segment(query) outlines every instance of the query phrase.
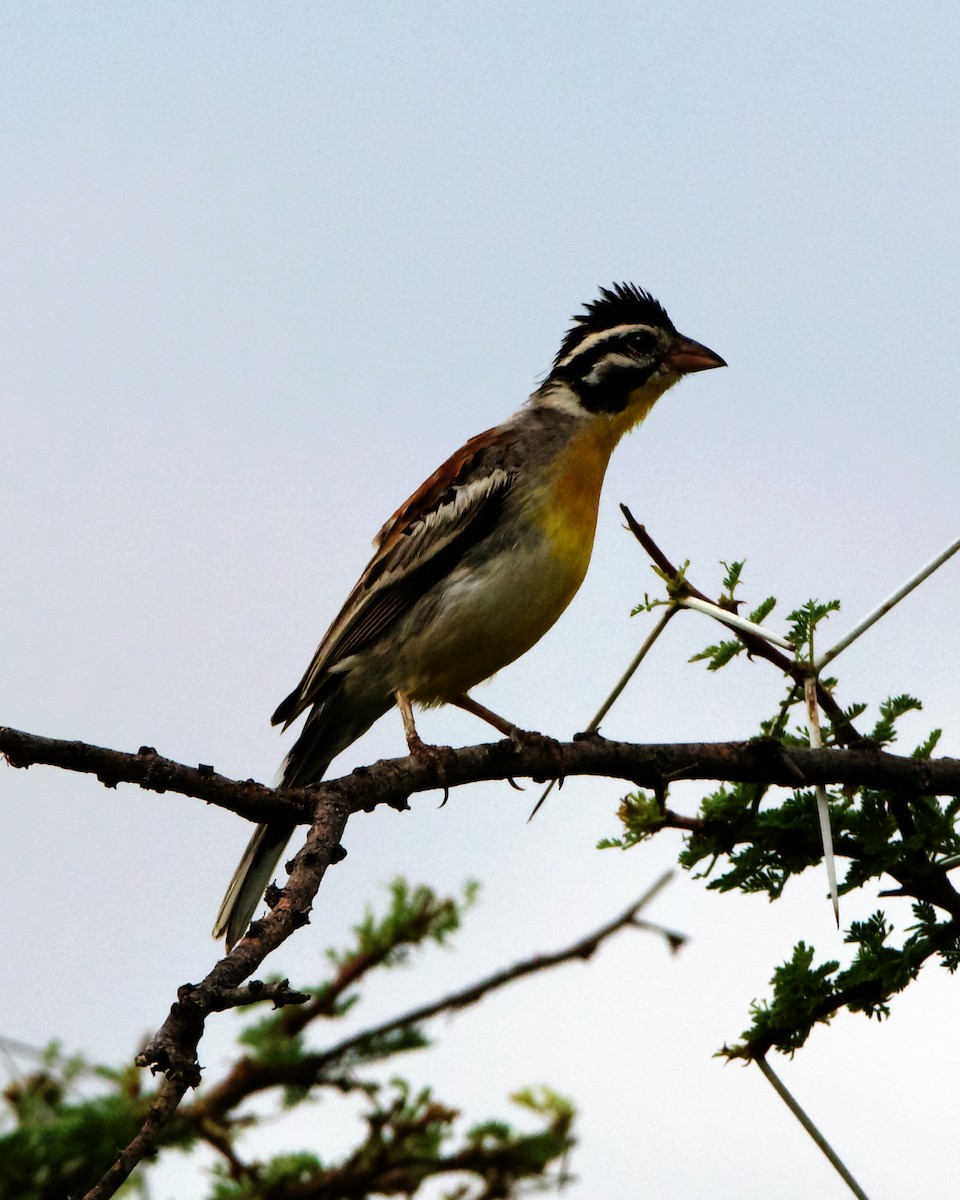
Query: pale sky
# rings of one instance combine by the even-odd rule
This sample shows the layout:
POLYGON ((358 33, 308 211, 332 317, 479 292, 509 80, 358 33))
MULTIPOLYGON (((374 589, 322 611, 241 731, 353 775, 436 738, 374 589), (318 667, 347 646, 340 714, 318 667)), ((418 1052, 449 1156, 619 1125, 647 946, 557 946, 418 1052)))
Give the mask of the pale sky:
MULTIPOLYGON (((745 597, 780 596, 772 626, 806 597, 842 597, 837 636, 957 535, 960 110, 960 17, 955 4, 441 3, 10 4, 0 14, 0 234, 3 359, 0 491, 0 723, 214 766, 228 775, 271 780, 287 744, 268 724, 358 575, 382 520, 462 441, 513 412, 545 372, 573 313, 615 279, 650 288, 682 331, 717 350, 730 368, 683 382, 617 452, 604 494, 594 562, 582 592, 550 636, 478 695, 521 725, 564 737, 583 727, 651 626, 628 611, 657 582, 618 520, 623 500, 705 592, 719 590, 719 560, 746 557, 745 597)), ((509 1091, 546 1081, 581 1106, 571 1197, 830 1200, 848 1193, 754 1068, 725 1067, 712 1053, 740 1034, 773 969, 802 937, 827 958, 843 954, 817 872, 777 903, 707 893, 700 881, 679 878, 648 913, 692 938, 678 959, 644 934, 621 937, 591 964, 540 977, 436 1027, 439 1048, 392 1065, 477 1120, 507 1112, 509 1091)), ((1 941, 0 1035, 120 1064, 161 1021, 180 983, 204 975, 216 953, 208 931, 249 829, 236 817, 199 803, 38 769, 0 772, 0 849, 8 903, 1 941)), ((269 969, 303 983, 396 873, 449 890, 478 877, 483 897, 452 951, 379 981, 356 1019, 375 1020, 583 934, 628 905, 676 856, 673 834, 628 854, 595 851, 597 839, 616 834, 617 782, 570 780, 529 826, 535 787, 481 786, 350 821, 347 860, 325 880, 312 922, 271 960, 269 969)), ((930 966, 884 1024, 843 1016, 779 1069, 874 1200, 950 1193, 957 1180, 958 981, 930 966)), ((607 735, 644 741, 749 737, 781 697, 773 670, 745 660, 714 677, 686 659, 718 634, 705 617, 679 618, 603 726, 607 735)), ((956 604, 960 563, 952 563, 836 663, 843 703, 917 693, 926 711, 905 723, 904 750, 944 725, 943 753, 960 754, 956 604)), ((204 1193, 197 1163, 173 1159, 153 1176, 153 1200, 189 1200, 204 1193)), ((341 769, 405 751, 395 713, 342 757, 341 769)), ((488 739, 488 730, 460 712, 425 715, 423 737, 459 745, 488 739)), ((276 1146, 307 1146, 318 1125, 345 1146, 352 1131, 330 1102, 276 1146)), ((230 1053, 230 1021, 216 1021, 200 1051, 211 1077, 230 1053)), ((673 806, 693 812, 701 789, 675 791, 673 806)), ((868 897, 844 903, 846 920, 873 911, 868 897)))

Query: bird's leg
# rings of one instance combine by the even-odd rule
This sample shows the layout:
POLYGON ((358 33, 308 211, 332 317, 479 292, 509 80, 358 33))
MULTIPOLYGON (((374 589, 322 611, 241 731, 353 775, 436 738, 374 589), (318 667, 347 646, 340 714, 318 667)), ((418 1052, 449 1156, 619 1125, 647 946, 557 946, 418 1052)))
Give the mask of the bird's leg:
POLYGON ((424 743, 417 733, 410 697, 402 690, 397 690, 394 695, 401 717, 408 748, 411 754, 422 757, 426 748, 424 743))
MULTIPOLYGON (((450 702, 454 705, 486 722, 510 739, 518 749, 522 746, 522 738, 526 735, 515 725, 501 717, 466 694, 453 698, 450 702)), ((525 790, 511 777, 507 775, 507 782, 516 790, 525 790)))
POLYGON ((417 733, 410 697, 405 691, 397 690, 394 695, 402 720, 408 748, 411 754, 421 761, 431 762, 436 769, 439 782, 444 788, 444 799, 441 806, 446 803, 448 792, 442 753, 437 747, 424 743, 417 733))
MULTIPOLYGON (((553 739, 534 731, 524 730, 509 722, 464 693, 451 699, 450 703, 474 715, 488 723, 510 739, 518 750, 528 747, 554 752, 556 744, 553 739)), ((518 790, 523 790, 513 779, 508 777, 508 781, 518 790)), ((556 777, 562 784, 562 774, 558 772, 556 777)))
POLYGON ((553 740, 537 732, 522 729, 482 705, 467 694, 464 694, 454 698, 449 702, 486 722, 513 741, 518 748, 525 746, 541 746, 547 743, 553 745, 553 740))
POLYGON ((453 698, 450 702, 486 722, 506 736, 516 741, 519 733, 518 727, 479 703, 470 696, 464 694, 453 698))

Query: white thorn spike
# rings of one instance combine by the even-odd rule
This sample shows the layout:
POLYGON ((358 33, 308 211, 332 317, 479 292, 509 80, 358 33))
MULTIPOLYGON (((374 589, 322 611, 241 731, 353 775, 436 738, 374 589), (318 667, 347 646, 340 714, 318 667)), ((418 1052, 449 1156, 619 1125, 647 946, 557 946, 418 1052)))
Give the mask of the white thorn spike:
POLYGON ((791 643, 778 635, 774 634, 765 628, 719 606, 695 597, 685 597, 676 601, 679 605, 710 616, 732 629, 752 634, 770 643, 790 651, 794 649, 791 643))
POLYGON ((834 659, 853 642, 957 552, 960 548, 960 538, 958 538, 861 621, 858 625, 815 661, 814 669, 818 674, 823 667, 834 659))
MULTIPOLYGON (((833 843, 827 795, 823 784, 815 784, 818 817, 830 895, 836 922, 839 929, 840 923, 838 889, 837 885, 833 843)), ((804 682, 804 691, 808 723, 809 739, 811 748, 819 749, 823 746, 819 718, 816 675, 808 674, 804 682)))
POLYGON ((792 1094, 769 1065, 765 1057, 761 1056, 753 1060, 771 1085, 847 1185, 850 1190, 858 1200, 870 1200, 854 1178, 848 1169, 792 1094))

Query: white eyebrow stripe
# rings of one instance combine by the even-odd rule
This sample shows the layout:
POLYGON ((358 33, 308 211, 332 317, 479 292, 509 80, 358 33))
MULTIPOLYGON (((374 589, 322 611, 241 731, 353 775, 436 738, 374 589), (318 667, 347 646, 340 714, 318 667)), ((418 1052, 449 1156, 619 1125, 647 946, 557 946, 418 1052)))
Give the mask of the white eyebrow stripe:
POLYGON ((589 334, 579 343, 575 349, 557 364, 558 368, 566 367, 577 357, 606 340, 631 332, 637 332, 643 330, 651 330, 651 326, 641 323, 636 324, 623 324, 589 334))

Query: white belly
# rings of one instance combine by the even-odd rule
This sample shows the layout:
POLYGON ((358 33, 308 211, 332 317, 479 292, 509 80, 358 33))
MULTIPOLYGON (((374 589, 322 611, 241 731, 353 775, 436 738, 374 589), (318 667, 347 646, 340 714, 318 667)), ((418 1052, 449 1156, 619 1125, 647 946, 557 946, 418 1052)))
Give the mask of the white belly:
POLYGON ((480 567, 461 566, 448 576, 439 594, 419 602, 395 629, 395 650, 381 662, 390 680, 391 690, 402 689, 423 705, 455 698, 519 657, 542 637, 568 605, 581 584, 590 552, 574 563, 559 560, 544 535, 531 540, 528 533, 523 551, 506 547, 480 567))

